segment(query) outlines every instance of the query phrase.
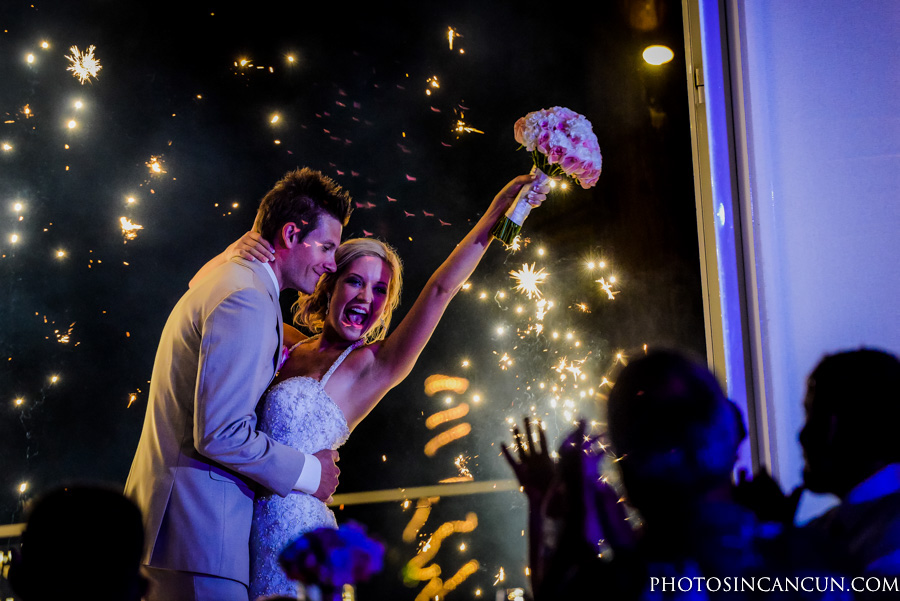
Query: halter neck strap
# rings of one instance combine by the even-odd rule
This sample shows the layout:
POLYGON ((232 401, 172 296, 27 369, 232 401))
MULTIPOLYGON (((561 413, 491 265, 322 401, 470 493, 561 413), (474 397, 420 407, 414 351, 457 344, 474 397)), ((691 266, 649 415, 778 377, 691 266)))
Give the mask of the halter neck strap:
POLYGON ((365 339, 361 338, 346 349, 343 352, 336 360, 320 380, 321 386, 324 388, 330 378, 343 361, 351 352, 365 343, 365 339))

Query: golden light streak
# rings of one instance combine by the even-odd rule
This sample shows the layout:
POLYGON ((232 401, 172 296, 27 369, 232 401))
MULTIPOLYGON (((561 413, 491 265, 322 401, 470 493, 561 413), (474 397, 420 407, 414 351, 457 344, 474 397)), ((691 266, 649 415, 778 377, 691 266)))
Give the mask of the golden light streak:
POLYGON ((478 516, 473 512, 469 512, 466 516, 465 520, 457 520, 444 523, 436 530, 426 542, 421 551, 412 559, 408 563, 408 567, 415 568, 420 568, 433 559, 441 547, 443 540, 453 534, 466 533, 472 532, 478 525, 478 516))
POLYGON ((65 56, 71 63, 67 70, 72 72, 75 77, 79 79, 82 85, 92 77, 96 78, 98 73, 102 68, 98 60, 94 55, 95 46, 91 45, 85 53, 80 53, 76 45, 70 48, 72 55, 65 56))
POLYGON ((511 271, 510 274, 516 282, 514 289, 526 295, 529 299, 536 298, 540 299, 542 295, 537 285, 543 284, 549 274, 542 268, 534 272, 534 265, 523 264, 522 269, 518 271, 511 271))
POLYGON ((480 565, 478 561, 473 559, 468 562, 461 567, 454 576, 444 582, 442 589, 441 594, 445 594, 454 590, 468 578, 479 570, 480 565))
POLYGON ((143 226, 135 223, 125 217, 120 217, 120 223, 122 232, 126 240, 134 240, 137 235, 137 231, 143 229, 143 226))
POLYGON ((427 520, 430 515, 432 505, 439 501, 440 497, 430 497, 428 498, 420 498, 417 502, 416 510, 402 533, 402 539, 407 543, 412 543, 427 520))
POLYGON ((130 393, 128 403, 126 408, 130 408, 133 403, 137 400, 137 394, 135 393, 130 393))
POLYGON ((439 412, 432 415, 427 418, 425 424, 427 429, 433 429, 450 421, 462 418, 469 413, 469 406, 464 403, 456 407, 439 412))
POLYGON ((425 456, 433 457, 440 448, 454 441, 464 437, 471 432, 471 425, 468 423, 462 423, 436 436, 426 443, 424 450, 425 456))
POLYGON ((424 386, 424 391, 427 396, 432 396, 438 392, 449 391, 459 394, 463 394, 468 388, 469 384, 469 380, 465 378, 448 376, 439 374, 434 374, 426 378, 424 386))

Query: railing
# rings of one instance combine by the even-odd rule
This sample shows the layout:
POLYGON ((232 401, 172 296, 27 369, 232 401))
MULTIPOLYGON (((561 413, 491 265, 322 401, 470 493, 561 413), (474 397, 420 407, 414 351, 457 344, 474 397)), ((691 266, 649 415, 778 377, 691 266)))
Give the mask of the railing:
MULTIPOLYGON (((443 497, 504 492, 519 490, 520 486, 516 480, 495 480, 491 481, 475 481, 406 488, 399 488, 339 494, 334 495, 331 507, 401 501, 426 497, 443 497)), ((20 537, 25 527, 24 523, 0 525, 0 540, 20 537)), ((0 567, 4 563, 0 559, 0 567)))

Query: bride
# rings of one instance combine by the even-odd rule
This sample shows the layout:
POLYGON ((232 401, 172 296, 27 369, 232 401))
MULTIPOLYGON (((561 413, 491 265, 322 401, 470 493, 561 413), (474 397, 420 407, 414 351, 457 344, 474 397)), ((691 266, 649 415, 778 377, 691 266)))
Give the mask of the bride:
MULTIPOLYGON (((258 428, 276 440, 311 454, 323 449, 336 449, 344 443, 352 430, 392 388, 408 376, 451 300, 474 271, 491 241, 490 229, 501 218, 522 187, 533 182, 533 175, 523 175, 512 180, 498 193, 483 216, 428 281, 410 310, 393 332, 387 335, 393 309, 398 305, 401 285, 401 260, 390 246, 371 238, 351 239, 341 244, 335 254, 336 272, 324 274, 311 295, 301 295, 294 306, 294 322, 316 334, 291 345, 287 358, 260 404, 258 428)), ((277 562, 281 550, 300 534, 322 526, 337 527, 335 517, 327 505, 309 494, 295 492, 285 497, 267 493, 256 496, 250 542, 251 558, 250 599, 273 595, 297 595, 297 584, 287 578, 277 562)), ((251 260, 270 260, 271 245, 255 233, 248 233, 229 248, 222 258, 238 255, 251 260)), ((546 182, 525 197, 534 207, 541 204, 548 190, 546 182)), ((303 335, 288 325, 285 330, 285 340, 299 340, 303 335)))

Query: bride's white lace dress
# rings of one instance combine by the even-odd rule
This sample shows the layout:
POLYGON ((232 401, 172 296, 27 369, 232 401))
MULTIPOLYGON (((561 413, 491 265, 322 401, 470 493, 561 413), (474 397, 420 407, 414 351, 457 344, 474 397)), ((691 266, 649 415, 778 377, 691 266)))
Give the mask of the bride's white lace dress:
MULTIPOLYGON (((344 414, 324 390, 325 384, 346 356, 360 344, 353 344, 338 358, 321 380, 303 376, 288 378, 271 387, 264 399, 258 428, 275 440, 309 454, 328 448, 336 449, 344 443, 350 434, 344 414)), ((319 499, 301 492, 294 492, 283 498, 274 494, 256 496, 250 539, 250 600, 267 595, 298 595, 298 583, 287 578, 278 562, 278 555, 288 544, 302 533, 322 527, 338 528, 332 511, 319 499)))

